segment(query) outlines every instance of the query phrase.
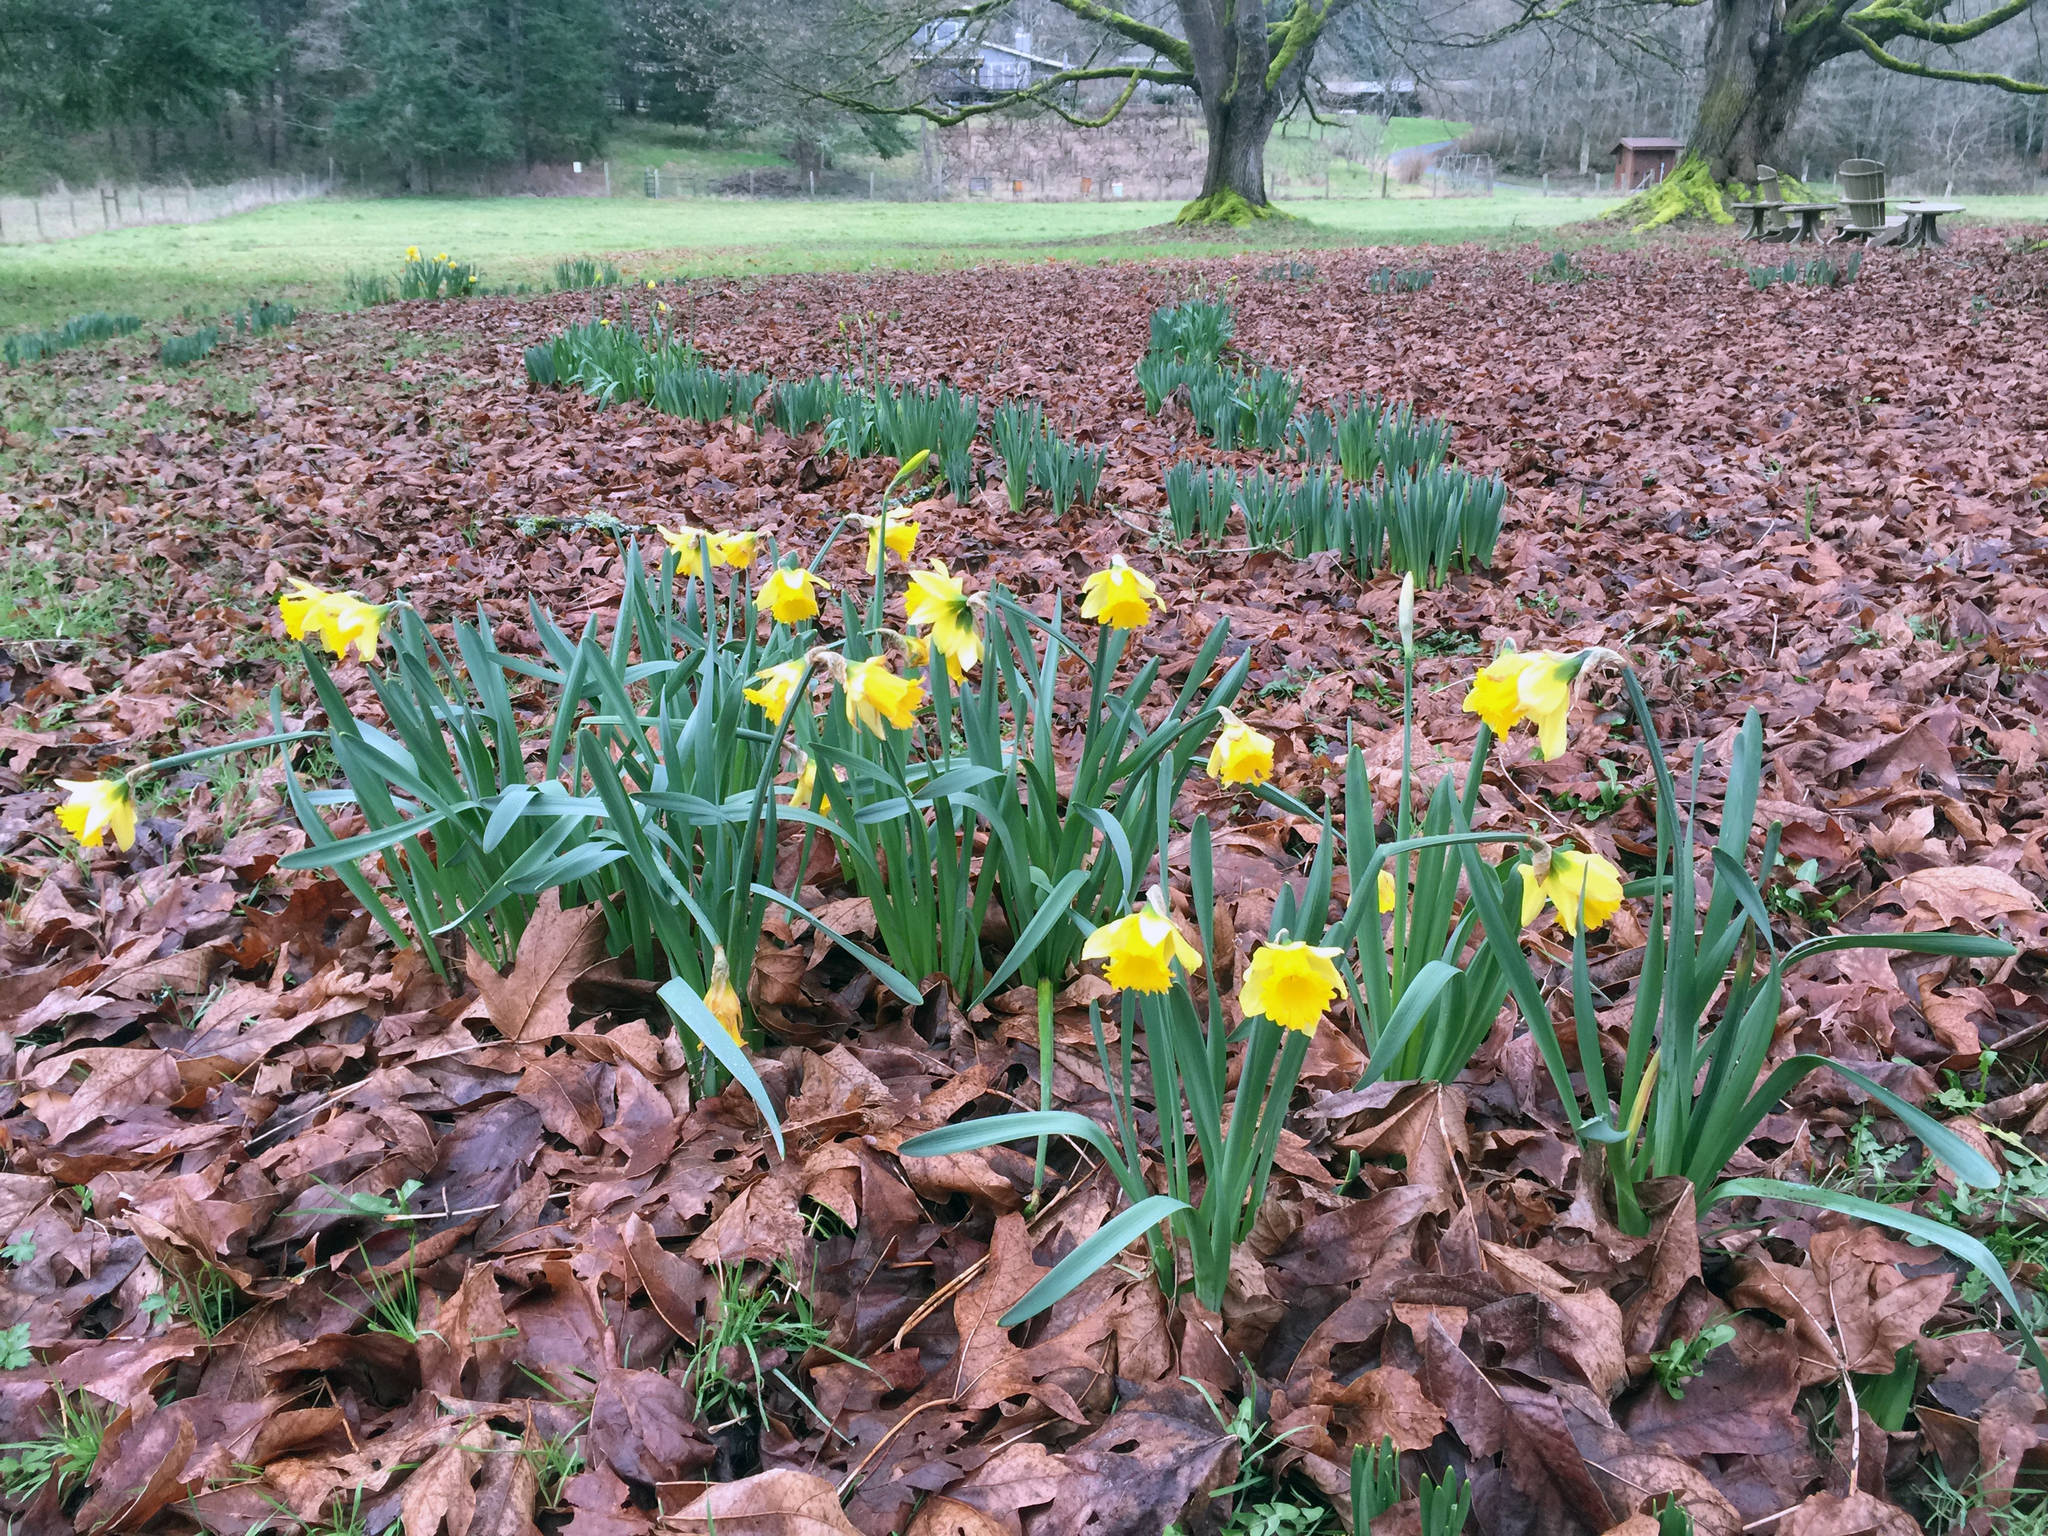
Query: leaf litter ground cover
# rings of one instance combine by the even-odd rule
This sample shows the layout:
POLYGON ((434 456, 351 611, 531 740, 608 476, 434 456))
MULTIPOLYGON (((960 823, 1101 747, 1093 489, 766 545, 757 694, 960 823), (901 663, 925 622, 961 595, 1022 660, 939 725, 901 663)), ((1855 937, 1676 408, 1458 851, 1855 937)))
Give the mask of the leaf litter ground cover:
MULTIPOLYGON (((1076 1532, 1349 1529, 1353 1452, 1392 1443, 1401 1474, 1376 1528, 1421 1529, 1420 1479, 1459 1474, 1484 1532, 1650 1530, 1674 1498, 1699 1530, 1840 1533, 1997 1521, 2048 1460, 2042 1387, 2015 1340, 2040 1325, 2048 1103, 2040 1078, 2047 392, 2036 363, 2043 265, 1971 234, 1940 259, 1870 261, 1845 289, 1756 289, 1710 245, 1582 257, 1583 282, 1531 284, 1537 252, 1438 251, 1427 288, 1374 294, 1372 252, 1261 279, 1257 263, 776 279, 597 298, 616 326, 667 316, 715 364, 785 378, 836 369, 1039 403, 1056 431, 1108 459, 1094 506, 1013 508, 985 435, 964 506, 936 479, 899 511, 957 578, 1076 628, 1084 579, 1120 557, 1158 586, 1119 675, 1156 660, 1167 691, 1239 675, 1232 711, 1272 745, 1271 794, 1191 772, 1167 830, 1167 908, 1204 941, 1202 1007, 1236 1009, 1258 941, 1315 886, 1327 807, 1372 803, 1385 842, 1404 822, 1399 577, 1344 562, 1172 537, 1163 486, 1175 462, 1292 471, 1274 452, 1215 449, 1182 398, 1150 415, 1134 374, 1154 310, 1201 291, 1229 300, 1238 356, 1298 378, 1307 405, 1369 392, 1449 419, 1456 462, 1509 486, 1494 562, 1415 596, 1414 803, 1472 754, 1468 684, 1498 651, 1612 649, 1634 666, 1674 763, 1703 747, 1699 806, 1712 839, 1748 709, 1759 713, 1758 825, 1781 827, 1753 896, 1778 943, 1859 931, 2001 936, 2014 960, 1840 949, 1789 969, 1765 1032, 1771 1060, 1826 1054, 1935 1120, 2005 1175, 1997 1191, 1961 1188, 1872 1092, 1829 1070, 1807 1075, 1719 1170, 1909 1206, 1986 1240, 2018 1285, 2021 1320, 1948 1252, 1804 1204, 1643 1182, 1641 1224, 1619 1221, 1603 1143, 1572 1132, 1593 1106, 1584 1043, 1622 1085, 1654 904, 1639 887, 1581 945, 1546 917, 1522 938, 1575 1103, 1511 1000, 1450 1081, 1371 1081, 1360 1019, 1341 999, 1311 1034, 1219 1312, 1161 1291, 1140 1243, 1025 1325, 1000 1320, 1129 1199, 1099 1154, 1056 1139, 1040 1201, 1031 1140, 916 1157, 911 1137, 1041 1102, 1134 1132, 1153 1189, 1167 1189, 1158 1055, 1133 1098, 1112 1070, 1135 1021, 1094 965, 1057 978, 1046 1081, 1036 991, 1003 984, 982 1005, 925 975, 910 1006, 824 932, 880 953, 889 926, 826 838, 780 828, 772 881, 819 921, 766 905, 745 990, 753 1056, 788 1155, 737 1084, 706 1096, 700 1057, 593 909, 540 896, 502 974, 449 934, 445 969, 390 941, 339 878, 281 866, 307 847, 274 749, 138 778, 134 849, 81 852, 52 816, 63 789, 199 747, 331 723, 275 603, 295 579, 413 607, 439 636, 465 618, 507 658, 544 656, 543 612, 571 638, 620 607, 623 534, 658 552, 657 526, 744 530, 810 561, 839 517, 877 511, 897 465, 768 427, 696 422, 525 383, 524 348, 592 315, 591 296, 410 306, 273 332, 171 376, 115 344, 6 374, 10 625, 0 672, 0 846, 9 912, 0 1013, 16 1049, 6 1096, 0 1466, 20 1530, 183 1530, 1076 1532)), ((1657 866, 1654 768, 1618 672, 1581 680, 1563 753, 1540 762, 1530 730, 1504 733, 1474 789, 1471 823, 1606 859, 1639 885, 1657 866)), ((1085 752, 1086 658, 1058 672, 1047 733, 1062 774, 1085 752)), ((344 712, 384 719, 367 667, 326 657, 344 712)), ((856 531, 819 568, 859 604, 871 584, 856 531)), ((998 905, 960 963, 992 969, 1017 937, 998 905)), ((306 784, 339 782, 319 740, 289 747, 306 784)))

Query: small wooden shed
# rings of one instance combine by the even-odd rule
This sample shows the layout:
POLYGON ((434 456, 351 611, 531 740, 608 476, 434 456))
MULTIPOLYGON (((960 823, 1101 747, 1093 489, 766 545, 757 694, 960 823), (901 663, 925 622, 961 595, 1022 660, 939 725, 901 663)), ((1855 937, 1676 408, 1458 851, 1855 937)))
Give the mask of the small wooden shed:
POLYGON ((1660 182, 1670 173, 1686 146, 1683 140, 1654 137, 1627 137, 1618 141, 1612 151, 1616 160, 1614 186, 1617 191, 1633 191, 1660 182))

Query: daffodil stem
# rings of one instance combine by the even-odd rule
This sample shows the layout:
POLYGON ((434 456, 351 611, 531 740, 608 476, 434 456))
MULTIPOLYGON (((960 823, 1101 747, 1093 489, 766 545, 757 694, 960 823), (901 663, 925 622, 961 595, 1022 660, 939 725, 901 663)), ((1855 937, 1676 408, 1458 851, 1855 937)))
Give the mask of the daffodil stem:
POLYGON ((890 507, 889 494, 885 492, 882 499, 878 525, 875 531, 875 579, 867 625, 871 634, 882 627, 886 592, 887 541, 890 507))
MULTIPOLYGON (((1042 1111, 1049 1111, 1053 1108, 1052 1093, 1054 1053, 1053 980, 1046 976, 1037 983, 1040 1083, 1039 1106, 1042 1111)), ((1041 1135, 1037 1140, 1031 1207, 1035 1212, 1041 1199, 1050 1139, 1041 1135)))
POLYGON ((1467 776, 1462 795, 1462 824, 1469 829, 1472 816, 1475 812, 1486 763, 1494 737, 1491 727, 1482 722, 1478 728, 1467 776))

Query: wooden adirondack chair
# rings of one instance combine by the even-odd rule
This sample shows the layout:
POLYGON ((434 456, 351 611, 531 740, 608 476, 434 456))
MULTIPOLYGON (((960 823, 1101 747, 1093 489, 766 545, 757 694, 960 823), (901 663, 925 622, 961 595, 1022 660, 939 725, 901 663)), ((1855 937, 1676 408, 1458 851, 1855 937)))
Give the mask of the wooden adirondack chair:
POLYGON ((1887 217, 1885 191, 1885 168, 1882 162, 1858 158, 1843 161, 1838 168, 1837 181, 1840 192, 1839 200, 1845 216, 1834 237, 1838 240, 1861 240, 1873 244, 1890 244, 1904 238, 1906 222, 1904 215, 1887 217))
MULTIPOLYGON (((1757 201, 1781 205, 1784 201, 1780 184, 1780 174, 1775 168, 1759 162, 1756 167, 1757 201)), ((1783 213, 1771 212, 1765 214, 1766 240, 1790 232, 1790 222, 1783 213)))

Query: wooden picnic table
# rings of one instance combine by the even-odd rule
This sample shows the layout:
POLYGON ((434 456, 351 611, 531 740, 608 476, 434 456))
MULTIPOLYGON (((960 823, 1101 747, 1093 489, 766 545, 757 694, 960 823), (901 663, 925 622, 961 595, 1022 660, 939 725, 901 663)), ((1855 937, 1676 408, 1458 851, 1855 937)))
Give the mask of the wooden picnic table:
POLYGON ((1908 218, 1904 237, 1900 242, 1902 248, 1946 245, 1946 239, 1940 232, 1937 221, 1940 216, 1963 212, 1963 205, 1941 202, 1912 201, 1896 204, 1898 210, 1908 218))
POLYGON ((1746 214, 1747 224, 1740 238, 1741 242, 1764 241, 1771 239, 1771 232, 1767 230, 1766 222, 1771 210, 1784 207, 1781 203, 1761 201, 1729 202, 1727 208, 1746 214))
POLYGON ((1823 236, 1821 220, 1824 215, 1835 210, 1838 205, 1832 202, 1788 202, 1775 206, 1787 216, 1798 215, 1799 227, 1786 238, 1786 243, 1801 244, 1821 243, 1823 236))

